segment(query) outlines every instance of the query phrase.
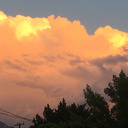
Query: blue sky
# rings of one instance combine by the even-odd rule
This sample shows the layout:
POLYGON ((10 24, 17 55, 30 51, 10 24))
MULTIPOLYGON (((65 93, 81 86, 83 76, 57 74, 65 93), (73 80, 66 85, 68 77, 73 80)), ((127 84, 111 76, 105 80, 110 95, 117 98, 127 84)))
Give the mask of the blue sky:
POLYGON ((98 27, 103 26, 109 25, 120 30, 128 32, 128 22, 127 24, 128 18, 128 14, 127 16, 128 9, 127 4, 128 6, 128 0, 0 0, 0 10, 4 11, 7 15, 16 16, 14 15, 21 14, 26 16, 37 17, 48 17, 48 16, 53 14, 56 16, 60 16, 65 17, 72 21, 75 20, 80 20, 81 24, 83 24, 87 30, 89 34, 92 34, 98 27))

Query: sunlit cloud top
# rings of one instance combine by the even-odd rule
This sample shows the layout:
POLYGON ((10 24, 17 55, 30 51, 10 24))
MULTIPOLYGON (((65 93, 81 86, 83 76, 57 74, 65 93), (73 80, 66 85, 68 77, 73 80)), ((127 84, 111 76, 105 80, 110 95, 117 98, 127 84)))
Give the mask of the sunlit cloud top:
POLYGON ((3 25, 5 22, 9 22, 7 23, 11 26, 10 27, 14 28, 15 33, 17 38, 20 39, 25 36, 29 36, 31 34, 37 35, 38 30, 39 31, 42 31, 46 29, 51 28, 51 25, 50 27, 48 19, 44 18, 32 18, 28 16, 27 17, 20 15, 15 16, 17 17, 6 16, 1 10, 0 15, 0 21, 3 25))

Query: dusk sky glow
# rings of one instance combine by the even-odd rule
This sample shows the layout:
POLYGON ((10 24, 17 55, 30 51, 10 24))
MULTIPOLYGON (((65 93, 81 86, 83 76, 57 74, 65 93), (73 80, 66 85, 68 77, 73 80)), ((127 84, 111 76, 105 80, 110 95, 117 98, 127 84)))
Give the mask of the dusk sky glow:
MULTIPOLYGON (((118 74, 122 68, 128 74, 128 22, 127 8, 128 2, 127 0, 109 0, 105 1, 101 0, 64 0, 66 1, 58 0, 15 0, 1 0, 0 3, 0 73, 0 99, 1 103, 0 107, 19 115, 29 118, 33 118, 37 112, 38 113, 42 114, 43 108, 48 102, 54 109, 63 96, 69 105, 72 102, 80 103, 84 102, 84 98, 82 92, 88 83, 95 91, 102 92, 103 88, 107 86, 108 82, 111 81, 113 74, 118 74)), ((8 123, 12 126, 13 118, 8 122, 6 117, 0 115, 0 120, 8 123)))

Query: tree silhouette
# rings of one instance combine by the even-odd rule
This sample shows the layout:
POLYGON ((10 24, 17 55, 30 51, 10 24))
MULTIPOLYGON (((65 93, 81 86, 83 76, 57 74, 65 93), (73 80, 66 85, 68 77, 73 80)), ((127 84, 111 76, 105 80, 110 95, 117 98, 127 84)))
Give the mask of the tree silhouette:
POLYGON ((118 77, 115 75, 113 75, 113 79, 112 80, 113 82, 108 84, 108 87, 104 89, 105 94, 107 94, 110 98, 110 100, 113 104, 114 102, 114 105, 111 110, 112 117, 115 119, 117 126, 115 127, 124 128, 127 126, 128 126, 128 77, 124 72, 122 69, 119 75, 119 77, 118 77))
POLYGON ((102 97, 99 93, 95 92, 92 91, 89 85, 87 85, 86 90, 82 90, 84 91, 85 99, 89 107, 90 117, 89 115, 89 119, 93 124, 94 122, 95 127, 97 124, 98 128, 102 127, 103 128, 109 127, 108 126, 108 125, 110 122, 109 107, 108 103, 105 101, 104 97, 102 97))
POLYGON ((44 123, 44 121, 42 117, 40 115, 36 114, 35 118, 33 118, 33 121, 31 122, 33 122, 35 127, 37 127, 39 125, 44 123))
POLYGON ((78 109, 76 104, 74 103, 69 106, 68 107, 69 110, 73 113, 77 114, 77 109, 78 109))
POLYGON ((59 103, 58 108, 56 111, 59 122, 68 122, 70 119, 70 114, 68 110, 68 107, 67 107, 65 99, 63 98, 62 102, 59 103))
POLYGON ((46 122, 55 122, 56 117, 55 116, 54 110, 50 108, 50 105, 48 103, 46 107, 44 107, 43 117, 44 115, 45 121, 46 122))
POLYGON ((59 103, 57 109, 51 109, 49 103, 45 108, 44 106, 44 110, 43 114, 44 118, 41 117, 37 114, 35 118, 33 120, 34 126, 31 126, 31 128, 126 128, 128 125, 128 77, 124 72, 122 69, 118 77, 114 74, 113 77, 112 82, 107 85, 109 86, 105 88, 104 91, 110 98, 110 102, 114 104, 112 108, 109 111, 109 105, 105 98, 100 94, 96 92, 92 91, 91 87, 88 84, 86 87, 83 91, 85 99, 85 103, 81 104, 82 105, 77 105, 73 102, 72 104, 67 106, 66 102, 64 98, 59 103))

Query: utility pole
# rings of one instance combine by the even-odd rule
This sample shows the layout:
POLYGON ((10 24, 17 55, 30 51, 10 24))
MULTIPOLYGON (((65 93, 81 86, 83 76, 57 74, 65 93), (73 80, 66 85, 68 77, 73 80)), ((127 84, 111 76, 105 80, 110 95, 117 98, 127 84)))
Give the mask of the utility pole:
POLYGON ((23 123, 18 123, 15 125, 13 126, 19 126, 17 127, 21 128, 21 125, 24 125, 24 121, 23 123))

